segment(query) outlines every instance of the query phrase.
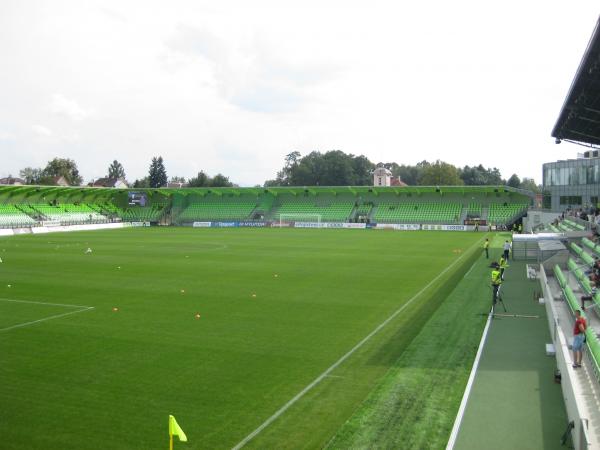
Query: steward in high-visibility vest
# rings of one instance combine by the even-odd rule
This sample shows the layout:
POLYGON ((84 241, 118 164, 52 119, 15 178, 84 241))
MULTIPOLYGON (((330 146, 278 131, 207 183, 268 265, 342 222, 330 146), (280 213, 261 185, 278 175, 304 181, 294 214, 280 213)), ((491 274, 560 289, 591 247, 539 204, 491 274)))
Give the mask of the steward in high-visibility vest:
POLYGON ((497 304, 496 303, 499 289, 502 283, 501 273, 498 267, 494 267, 491 273, 491 281, 493 293, 493 305, 497 304))
POLYGON ((483 247, 485 251, 486 257, 486 259, 489 259, 489 240, 487 237, 484 243, 483 247))
POLYGON ((500 273, 501 280, 504 280, 504 272, 505 270, 508 266, 508 264, 505 258, 502 256, 499 261, 499 265, 500 273))

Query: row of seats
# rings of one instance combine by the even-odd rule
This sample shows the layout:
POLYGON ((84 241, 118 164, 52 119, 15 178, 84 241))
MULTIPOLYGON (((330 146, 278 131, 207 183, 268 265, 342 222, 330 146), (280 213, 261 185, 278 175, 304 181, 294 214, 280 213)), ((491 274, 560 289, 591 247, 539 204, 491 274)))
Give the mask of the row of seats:
MULTIPOLYGON (((174 209, 173 222, 179 223, 203 220, 247 220, 252 218, 255 212, 268 220, 279 220, 281 215, 287 216, 289 220, 313 220, 318 215, 322 221, 343 222, 359 216, 370 216, 373 221, 385 223, 441 223, 454 224, 459 223, 465 211, 471 216, 483 216, 482 203, 472 201, 467 206, 460 202, 403 202, 387 200, 361 203, 355 208, 356 201, 352 198, 320 196, 303 196, 293 197, 287 194, 282 196, 260 195, 256 196, 244 195, 210 196, 187 199, 188 203, 178 215, 178 207, 174 209)), ((64 223, 83 223, 91 221, 105 221, 109 218, 119 217, 126 221, 158 221, 167 208, 154 204, 150 206, 136 206, 123 209, 105 200, 101 203, 79 204, 68 203, 53 205, 46 203, 11 205, 4 205, 27 223, 48 220, 64 223)), ((523 209, 526 205, 509 205, 491 204, 489 223, 495 224, 503 223, 513 218, 516 211, 523 209)), ((9 222, 14 222, 16 218, 11 218, 9 222)))
POLYGON ((332 203, 328 205, 317 205, 313 199, 296 199, 298 200, 286 201, 285 203, 275 206, 271 215, 274 219, 279 219, 283 213, 290 220, 311 220, 306 217, 313 216, 321 216, 321 221, 330 222, 341 222, 349 219, 355 204, 350 201, 332 203))
POLYGON ((35 224, 35 220, 14 205, 0 205, 0 228, 26 227, 35 224))
POLYGON ((476 217, 481 217, 482 213, 482 206, 480 203, 471 202, 468 206, 467 213, 469 216, 476 217))
POLYGON ((565 219, 561 222, 566 225, 573 231, 581 231, 585 230, 585 227, 584 226, 580 224, 575 222, 568 219, 565 219))
POLYGON ((574 231, 574 229, 573 229, 564 223, 563 222, 559 222, 561 223, 558 223, 557 228, 560 230, 558 231, 567 232, 574 231))
POLYGON ((581 258, 588 266, 592 266, 593 265, 595 261, 593 257, 587 252, 584 251, 582 247, 573 242, 570 245, 571 250, 581 258))
POLYGON ((423 222, 452 223, 457 223, 460 218, 462 206, 457 203, 421 203, 409 202, 407 203, 380 203, 375 213, 375 222, 382 222, 417 223, 423 222))
POLYGON ((582 240, 582 244, 591 250, 595 255, 600 256, 600 244, 596 244, 592 241, 589 239, 584 237, 582 240))
POLYGON ((179 222, 215 219, 220 220, 230 220, 234 219, 241 220, 248 218, 256 207, 256 203, 249 201, 231 201, 226 203, 209 202, 205 203, 194 203, 187 206, 177 218, 179 222))
MULTIPOLYGON (((571 288, 568 284, 566 278, 558 265, 554 265, 554 272, 567 302, 573 314, 575 310, 581 310, 581 309, 576 297, 571 288)), ((600 342, 594 329, 588 325, 585 333, 587 346, 594 361, 597 369, 600 368, 600 342)), ((600 306, 600 293, 597 293, 593 298, 596 305, 600 306)), ((587 320, 585 313, 582 310, 581 315, 587 320)))
POLYGON ((137 222, 157 222, 160 220, 163 210, 157 207, 150 206, 148 207, 136 207, 138 206, 124 210, 121 214, 121 216, 124 221, 137 222))
POLYGON ((41 213, 43 219, 53 221, 57 221, 64 224, 71 223, 83 223, 91 221, 105 221, 106 217, 86 205, 64 204, 57 205, 41 204, 33 204, 28 206, 34 211, 41 213))
POLYGON ((522 213, 527 209, 527 205, 523 204, 514 204, 506 203, 504 204, 492 203, 489 208, 488 217, 488 222, 494 224, 505 223, 510 221, 522 213))
POLYGON ((575 277, 579 282, 580 285, 586 294, 590 294, 592 292, 592 288, 589 280, 582 269, 582 268, 577 265, 576 261, 571 258, 568 259, 567 267, 569 270, 575 277))
POLYGON ((372 209, 372 205, 370 204, 362 204, 356 207, 356 216, 368 216, 372 209))

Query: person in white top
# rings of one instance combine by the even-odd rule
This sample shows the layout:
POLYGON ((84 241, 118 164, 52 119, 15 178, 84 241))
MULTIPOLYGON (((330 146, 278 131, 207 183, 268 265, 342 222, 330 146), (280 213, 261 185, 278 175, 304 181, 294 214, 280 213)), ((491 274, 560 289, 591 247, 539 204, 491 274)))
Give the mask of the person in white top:
POLYGON ((507 239, 503 245, 504 257, 505 261, 508 261, 509 257, 509 253, 511 248, 511 245, 507 239))

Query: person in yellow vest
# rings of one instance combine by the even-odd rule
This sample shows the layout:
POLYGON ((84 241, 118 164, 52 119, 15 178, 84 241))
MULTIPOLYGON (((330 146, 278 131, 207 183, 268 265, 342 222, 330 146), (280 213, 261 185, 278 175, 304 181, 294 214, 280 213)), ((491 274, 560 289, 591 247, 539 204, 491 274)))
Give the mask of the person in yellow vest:
POLYGON ((496 304, 498 297, 499 290, 502 283, 501 273, 499 268, 497 264, 495 264, 492 270, 491 275, 491 280, 493 295, 492 300, 493 304, 493 308, 496 304))
POLYGON ((508 266, 506 259, 502 256, 499 261, 499 268, 500 272, 501 280, 504 280, 504 272, 505 270, 508 266))
POLYGON ((486 257, 486 259, 489 259, 489 239, 487 238, 486 237, 483 247, 485 251, 486 257))
POLYGON ((523 226, 521 222, 518 226, 518 233, 521 234, 522 234, 523 228, 523 226))

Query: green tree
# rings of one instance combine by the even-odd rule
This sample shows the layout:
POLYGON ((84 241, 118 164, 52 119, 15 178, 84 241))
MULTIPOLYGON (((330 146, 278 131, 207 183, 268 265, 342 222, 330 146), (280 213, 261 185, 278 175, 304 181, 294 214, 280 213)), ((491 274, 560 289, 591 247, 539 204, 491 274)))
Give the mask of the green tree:
POLYGON ((427 161, 423 161, 415 166, 407 165, 399 165, 395 162, 389 163, 383 163, 383 166, 390 170, 393 176, 401 178, 400 180, 409 185, 418 185, 420 179, 422 174, 423 167, 429 163, 427 161))
POLYGON ((534 179, 525 177, 521 180, 521 183, 520 188, 525 190, 529 190, 535 193, 540 193, 541 191, 541 186, 536 184, 534 179))
POLYGON ((276 179, 265 181, 265 186, 307 186, 314 185, 329 186, 352 185, 370 185, 372 181, 371 172, 375 165, 363 155, 357 156, 338 150, 334 150, 323 153, 314 151, 303 157, 296 151, 289 153, 284 159, 284 166, 277 174, 276 179))
POLYGON ((64 158, 54 158, 53 160, 49 161, 42 173, 42 177, 46 179, 57 177, 64 177, 68 184, 72 186, 80 185, 82 181, 82 178, 79 173, 75 161, 64 158))
POLYGON ((372 171, 374 170, 375 166, 367 157, 362 155, 352 157, 352 163, 354 174, 354 179, 351 185, 362 186, 367 186, 372 184, 373 180, 372 171))
POLYGON ((458 169, 454 166, 448 163, 438 160, 435 163, 424 165, 422 175, 419 181, 419 185, 437 186, 463 185, 464 181, 460 178, 458 169))
POLYGON ((483 185, 500 185, 505 184, 501 176, 500 171, 496 168, 488 169, 490 168, 485 168, 481 165, 471 167, 467 166, 459 170, 460 176, 465 185, 472 185, 476 186, 483 185))
POLYGON ((120 163, 116 160, 114 160, 110 165, 108 169, 108 173, 107 177, 110 179, 115 179, 124 178, 126 177, 124 169, 121 163, 120 163))
POLYGON ((266 180, 263 185, 263 187, 274 187, 281 186, 281 185, 278 179, 273 179, 269 180, 266 180))
POLYGON ((176 176, 172 176, 170 182, 171 183, 186 183, 186 181, 184 177, 176 176))
POLYGON ((38 168, 27 167, 19 171, 20 177, 24 180, 26 184, 31 185, 39 184, 40 180, 42 177, 42 170, 38 168))
POLYGON ((229 178, 219 173, 213 177, 210 183, 211 188, 212 187, 228 187, 232 186, 232 184, 229 180, 229 178))
POLYGON ((324 153, 316 162, 318 184, 324 186, 343 186, 352 185, 354 181, 354 173, 352 157, 339 150, 335 150, 324 153))
POLYGON ((189 187, 205 187, 210 186, 210 179, 207 174, 203 171, 200 171, 197 175, 197 176, 189 179, 188 182, 189 187))
POLYGON ((507 180, 506 185, 515 188, 520 188, 521 184, 521 181, 519 177, 515 174, 514 174, 507 180))
POLYGON ((150 182, 149 177, 145 177, 141 179, 136 179, 132 186, 135 188, 150 188, 150 182))
POLYGON ((151 188, 158 188, 163 187, 167 185, 167 175, 162 156, 153 157, 150 165, 148 179, 149 177, 149 183, 151 188))

